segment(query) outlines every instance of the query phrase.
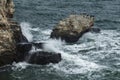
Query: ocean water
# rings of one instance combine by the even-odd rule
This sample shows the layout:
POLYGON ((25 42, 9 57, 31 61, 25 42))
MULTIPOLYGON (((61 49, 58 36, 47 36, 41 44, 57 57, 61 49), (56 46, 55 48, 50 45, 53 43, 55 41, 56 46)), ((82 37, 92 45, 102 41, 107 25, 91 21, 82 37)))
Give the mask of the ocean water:
MULTIPOLYGON (((25 62, 15 63, 14 62, 12 66, 9 66, 9 65, 4 68, 0 68, 0 80, 120 80, 120 0, 14 0, 15 4, 16 11, 14 16, 14 20, 18 21, 20 23, 23 33, 31 43, 32 41, 37 42, 43 41, 49 44, 43 46, 45 51, 56 52, 60 52, 62 56, 63 60, 60 63, 56 64, 50 64, 42 66, 43 65, 37 65, 29 64, 25 62), (51 31, 59 21, 67 17, 71 14, 80 14, 82 13, 87 13, 87 14, 95 16, 95 22, 94 27, 98 27, 102 30, 101 31, 100 33, 89 32, 82 36, 79 40, 79 41, 73 44, 68 44, 63 41, 59 40, 53 40, 49 39, 51 31)), ((30 51, 34 51, 34 48, 33 50, 30 51)))

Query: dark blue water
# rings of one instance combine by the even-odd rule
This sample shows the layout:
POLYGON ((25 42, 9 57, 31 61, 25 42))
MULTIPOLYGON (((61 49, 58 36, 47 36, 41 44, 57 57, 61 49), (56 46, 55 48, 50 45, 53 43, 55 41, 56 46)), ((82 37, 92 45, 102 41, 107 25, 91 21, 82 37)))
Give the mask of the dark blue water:
POLYGON ((63 60, 58 64, 54 64, 44 65, 46 66, 28 64, 24 62, 18 63, 14 63, 12 67, 5 68, 0 71, 0 80, 120 80, 120 0, 14 0, 16 7, 15 5, 16 10, 14 18, 16 20, 21 24, 23 32, 29 40, 30 41, 46 41, 50 44, 45 46, 47 50, 50 50, 56 52, 60 52, 62 55, 63 60), (80 14, 83 13, 87 13, 87 14, 95 16, 95 23, 94 27, 98 27, 103 30, 99 33, 94 33, 90 32, 84 35, 77 43, 71 44, 66 44, 62 42, 59 40, 48 40, 50 35, 51 30, 52 30, 59 21, 67 17, 71 14, 80 14))

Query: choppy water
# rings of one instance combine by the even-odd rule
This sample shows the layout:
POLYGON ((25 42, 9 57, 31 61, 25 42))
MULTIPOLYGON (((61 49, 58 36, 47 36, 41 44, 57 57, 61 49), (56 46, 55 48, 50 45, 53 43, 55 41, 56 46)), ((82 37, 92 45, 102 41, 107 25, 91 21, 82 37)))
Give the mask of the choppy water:
POLYGON ((16 5, 16 8, 15 19, 21 23, 22 29, 24 33, 30 41, 45 41, 50 45, 45 45, 43 49, 56 52, 60 52, 62 55, 63 60, 58 64, 50 64, 45 66, 28 64, 24 62, 18 63, 13 63, 13 67, 8 67, 0 71, 0 80, 120 80, 120 0, 14 0, 16 5), (95 16, 95 27, 98 27, 102 29, 100 33, 94 33, 90 32, 84 35, 77 43, 71 44, 67 44, 59 40, 48 40, 48 39, 53 28, 60 20, 70 15, 71 14, 79 14, 82 13, 87 13, 95 16))

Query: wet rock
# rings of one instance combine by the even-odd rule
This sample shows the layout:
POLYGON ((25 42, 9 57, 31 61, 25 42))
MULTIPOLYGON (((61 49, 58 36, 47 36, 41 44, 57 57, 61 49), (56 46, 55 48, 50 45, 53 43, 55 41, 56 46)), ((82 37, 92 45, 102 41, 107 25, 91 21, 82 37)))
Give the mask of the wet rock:
POLYGON ((101 29, 96 27, 94 27, 90 29, 91 32, 100 33, 101 29))
POLYGON ((31 54, 28 62, 32 64, 36 64, 45 65, 51 63, 57 63, 61 61, 62 60, 61 55, 60 53, 54 53, 41 51, 39 52, 35 52, 31 54))
POLYGON ((12 62, 16 60, 16 54, 12 52, 6 51, 7 52, 3 51, 5 52, 0 53, 0 66, 2 66, 8 64, 12 64, 12 62))
POLYGON ((31 43, 27 43, 21 42, 23 43, 19 43, 16 45, 17 51, 22 53, 23 52, 29 52, 31 50, 32 46, 32 44, 31 43))
POLYGON ((16 62, 23 61, 25 60, 25 58, 29 53, 29 52, 32 48, 32 44, 31 43, 27 43, 21 42, 23 43, 18 43, 16 46, 16 54, 17 52, 16 57, 16 62))
POLYGON ((12 21, 12 23, 10 20, 11 24, 10 25, 13 32, 13 35, 16 43, 27 42, 28 42, 27 38, 23 35, 21 29, 20 25, 16 22, 12 21))
POLYGON ((32 48, 33 45, 35 47, 33 48, 42 49, 43 49, 43 45, 46 44, 41 42, 37 43, 35 43, 31 42, 33 43, 29 42, 20 42, 22 43, 18 43, 17 42, 16 47, 17 52, 26 53, 24 52, 29 52, 32 48))
POLYGON ((53 30, 50 37, 53 38, 61 38, 62 40, 66 40, 65 41, 70 43, 78 41, 81 36, 85 33, 89 31, 90 31, 90 30, 94 23, 94 17, 86 15, 70 15, 69 17, 59 22, 58 24, 53 30))
POLYGON ((38 43, 32 43, 34 47, 35 46, 36 48, 43 49, 43 45, 46 43, 40 42, 38 43))

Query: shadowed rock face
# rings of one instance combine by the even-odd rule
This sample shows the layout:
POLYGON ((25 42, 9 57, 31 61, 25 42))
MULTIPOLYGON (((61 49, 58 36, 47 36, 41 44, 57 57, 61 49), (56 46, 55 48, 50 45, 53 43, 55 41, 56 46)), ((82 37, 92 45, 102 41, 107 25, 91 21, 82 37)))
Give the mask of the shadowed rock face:
POLYGON ((20 43, 18 44, 17 45, 17 61, 16 59, 17 62, 22 61, 27 61, 29 63, 34 64, 45 65, 51 63, 57 63, 61 61, 62 60, 61 55, 60 53, 48 52, 42 51, 43 45, 44 44, 46 43, 20 43), (38 51, 34 50, 34 52, 29 52, 31 49, 33 45, 35 49, 41 49, 41 51, 38 51))
POLYGON ((61 55, 60 53, 53 53, 41 51, 37 52, 35 52, 30 55, 29 60, 28 62, 34 64, 39 64, 43 65, 51 63, 57 63, 61 61, 62 60, 61 55))
POLYGON ((81 36, 86 32, 88 32, 93 25, 94 23, 94 18, 90 16, 84 15, 70 15, 69 17, 59 22, 56 28, 54 28, 52 32, 50 37, 53 38, 60 38, 66 41, 67 42, 74 42, 78 41, 81 36))
POLYGON ((16 55, 16 43, 21 42, 22 39, 23 41, 23 39, 27 41, 22 34, 20 27, 21 26, 17 25, 19 24, 10 19, 13 17, 14 9, 14 5, 12 0, 0 0, 0 66, 11 63, 14 61, 15 61, 16 55))

